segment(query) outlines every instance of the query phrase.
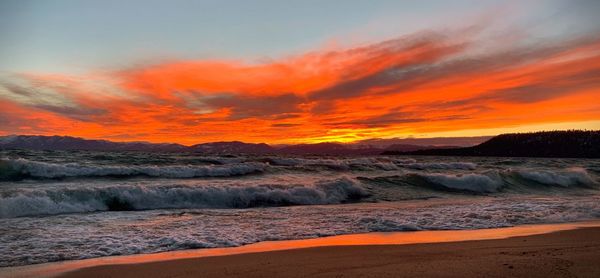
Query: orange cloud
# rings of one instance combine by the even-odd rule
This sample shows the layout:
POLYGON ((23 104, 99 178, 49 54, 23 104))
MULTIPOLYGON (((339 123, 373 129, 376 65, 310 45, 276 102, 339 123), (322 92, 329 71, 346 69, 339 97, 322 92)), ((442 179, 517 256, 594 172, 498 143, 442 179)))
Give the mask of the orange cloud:
POLYGON ((66 76, 47 74, 18 74, 0 80, 0 133, 61 134, 97 138, 192 144, 209 141, 238 140, 253 142, 286 143, 334 140, 349 141, 368 138, 441 133, 453 131, 516 127, 566 122, 599 121, 600 114, 600 41, 592 39, 567 39, 539 44, 524 43, 493 50, 482 49, 476 35, 468 32, 445 33, 424 32, 355 48, 312 52, 275 61, 253 64, 240 61, 177 61, 106 73, 81 76, 66 76))

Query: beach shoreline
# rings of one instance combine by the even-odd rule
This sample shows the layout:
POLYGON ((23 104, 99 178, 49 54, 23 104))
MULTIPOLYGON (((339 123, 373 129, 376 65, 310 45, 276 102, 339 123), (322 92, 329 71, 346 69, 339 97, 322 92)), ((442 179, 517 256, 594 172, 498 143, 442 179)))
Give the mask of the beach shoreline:
MULTIPOLYGON (((253 277, 262 277, 269 274, 270 269, 261 273, 246 263, 257 260, 268 263, 281 271, 285 269, 308 268, 302 264, 322 255, 324 260, 342 255, 348 259, 342 264, 368 263, 369 259, 380 254, 397 253, 407 258, 419 257, 419 252, 428 252, 434 250, 444 250, 448 254, 471 248, 478 251, 484 246, 495 246, 501 249, 507 248, 506 244, 513 243, 511 249, 522 249, 527 254, 533 254, 533 249, 546 247, 558 252, 564 250, 587 249, 591 246, 596 246, 597 251, 592 253, 590 257, 600 259, 600 220, 570 223, 527 225, 503 228, 471 230, 437 231, 420 231, 355 234, 297 240, 261 242, 238 247, 184 250, 161 253, 106 257, 14 267, 0 268, 0 277, 126 277, 134 271, 148 277, 192 277, 200 273, 205 277, 230 277, 247 276, 249 270, 253 269, 253 277), (522 245, 513 245, 524 237, 526 242, 540 242, 537 246, 522 245), (156 266, 162 270, 157 273, 156 266), (565 245, 564 240, 572 243, 565 245)), ((392 259, 380 259, 386 262, 386 268, 398 267, 402 268, 417 269, 411 266, 392 259)), ((356 275, 369 277, 368 272, 362 273, 358 267, 351 273, 338 269, 340 274, 356 275)), ((453 263, 458 264, 481 259, 462 254, 466 261, 453 263)), ((424 259, 416 265, 425 265, 435 262, 436 258, 424 259)), ((328 267, 322 264, 311 264, 313 272, 328 267)), ((290 273, 292 277, 302 273, 290 273)), ((506 263, 505 267, 515 266, 506 263)), ((381 273, 374 276, 387 276, 381 273)), ((550 260, 550 252, 546 252, 550 260)), ((496 255, 502 257, 502 252, 496 255)))

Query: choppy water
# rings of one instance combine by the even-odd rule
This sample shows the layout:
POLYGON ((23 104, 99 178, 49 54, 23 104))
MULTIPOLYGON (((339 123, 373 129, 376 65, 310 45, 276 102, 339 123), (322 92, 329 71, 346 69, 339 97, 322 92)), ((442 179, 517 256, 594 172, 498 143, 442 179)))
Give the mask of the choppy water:
POLYGON ((387 231, 490 228, 523 224, 564 222, 600 218, 600 160, 578 159, 474 158, 454 157, 395 157, 383 156, 361 157, 205 156, 189 154, 151 154, 145 153, 2 151, 0 157, 0 266, 7 266, 114 255, 156 252, 181 249, 235 246, 268 240, 297 239, 340 234, 387 231))

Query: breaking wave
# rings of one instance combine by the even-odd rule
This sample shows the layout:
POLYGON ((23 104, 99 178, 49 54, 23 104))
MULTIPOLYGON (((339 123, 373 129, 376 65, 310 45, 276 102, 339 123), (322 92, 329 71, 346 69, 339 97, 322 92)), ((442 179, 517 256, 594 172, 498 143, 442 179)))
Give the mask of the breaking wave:
POLYGON ((354 180, 347 178, 341 178, 336 180, 320 181, 310 185, 291 185, 285 186, 270 184, 247 186, 232 185, 228 186, 191 186, 187 185, 155 186, 132 185, 124 186, 83 187, 32 189, 23 189, 6 196, 0 196, 0 218, 82 212, 104 211, 190 208, 244 208, 270 206, 303 205, 334 204, 349 202, 368 196, 368 192, 354 180))
POLYGON ((154 177, 173 178, 212 177, 221 177, 245 175, 264 171, 266 164, 254 162, 223 165, 168 165, 164 166, 148 165, 90 165, 75 163, 69 163, 59 164, 27 160, 20 158, 19 159, 9 160, 6 159, 0 160, 0 180, 19 180, 27 178, 40 179, 54 179, 76 177, 142 176, 154 177))
POLYGON ((401 185, 408 185, 440 191, 449 192, 472 193, 476 194, 495 193, 508 189, 517 187, 534 190, 540 190, 539 186, 546 187, 551 186, 563 188, 598 188, 598 182, 593 179, 585 169, 581 168, 571 168, 557 171, 537 170, 514 170, 496 171, 490 170, 480 173, 466 173, 460 174, 438 173, 424 173, 420 172, 408 173, 401 175, 370 178, 363 177, 360 179, 401 185))
POLYGON ((513 171, 521 178, 541 184, 565 187, 580 186, 587 186, 591 187, 597 184, 585 169, 581 168, 571 168, 561 171, 549 171, 545 170, 527 171, 519 170, 521 171, 513 171))

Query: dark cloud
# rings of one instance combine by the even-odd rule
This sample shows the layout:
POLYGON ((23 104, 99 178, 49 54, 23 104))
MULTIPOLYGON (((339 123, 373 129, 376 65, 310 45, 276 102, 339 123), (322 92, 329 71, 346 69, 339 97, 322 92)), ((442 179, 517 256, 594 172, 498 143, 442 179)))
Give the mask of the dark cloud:
POLYGON ((84 121, 92 121, 95 116, 105 115, 108 111, 104 109, 93 108, 89 107, 77 107, 61 106, 45 104, 41 104, 37 105, 31 105, 31 107, 51 112, 65 116, 74 119, 84 121))
POLYGON ((419 117, 411 113, 404 112, 398 111, 393 111, 382 115, 356 120, 346 121, 342 121, 327 123, 326 125, 334 126, 339 127, 356 127, 358 126, 372 128, 381 127, 385 127, 397 124, 404 123, 410 123, 426 121, 427 119, 419 117))
POLYGON ((87 121, 91 121, 93 117, 105 114, 108 112, 107 110, 88 106, 77 103, 75 100, 67 98, 65 94, 60 94, 53 91, 45 91, 49 88, 41 87, 32 87, 21 85, 13 84, 6 82, 2 82, 0 85, 5 89, 4 93, 0 93, 0 98, 7 98, 26 106, 50 112, 76 120, 87 121))
POLYGON ((15 95, 21 96, 24 97, 33 97, 37 94, 36 93, 32 88, 27 89, 24 87, 13 84, 6 82, 0 82, 0 86, 4 87, 7 91, 15 95))
POLYGON ((313 115, 319 115, 328 114, 334 112, 336 106, 334 101, 326 100, 320 100, 315 102, 314 103, 314 104, 310 111, 313 115))
POLYGON ((232 94, 222 94, 214 96, 206 97, 201 98, 200 102, 205 106, 212 109, 218 109, 227 108, 231 109, 230 119, 237 120, 248 118, 270 118, 268 119, 279 118, 294 117, 296 112, 301 112, 299 105, 305 100, 291 93, 289 93, 273 96, 251 96, 232 94))
POLYGON ((375 128, 387 127, 405 123, 431 122, 436 121, 449 121, 471 119, 472 117, 468 115, 460 114, 437 117, 426 117, 428 113, 424 111, 416 112, 394 111, 380 115, 357 120, 345 121, 333 121, 324 125, 333 126, 340 128, 350 128, 354 127, 375 128))
POLYGON ((285 123, 274 123, 276 124, 272 124, 271 127, 284 127, 282 128, 292 127, 301 126, 302 124, 285 123))
MULTIPOLYGON (((345 80, 327 88, 315 91, 309 93, 309 100, 328 101, 357 97, 370 94, 376 89, 376 94, 383 94, 398 93, 427 85, 431 82, 453 77, 458 77, 485 72, 494 73, 516 66, 534 62, 580 46, 597 42, 596 38, 586 38, 559 43, 530 45, 526 47, 519 48, 504 52, 477 56, 448 59, 448 55, 431 55, 437 59, 417 59, 413 63, 397 64, 374 73, 357 79, 345 80)), ((565 79, 572 78, 578 79, 599 77, 598 72, 583 73, 581 77, 566 76, 565 79)), ((444 53, 454 53, 453 49, 459 49, 458 45, 434 50, 444 53)))
POLYGON ((572 91, 572 88, 554 87, 550 84, 533 84, 531 85, 527 85, 498 90, 493 91, 472 99, 470 101, 487 101, 491 100, 496 101, 516 103, 532 103, 542 101, 553 98, 572 91))
POLYGON ((600 69, 559 76, 553 76, 539 82, 527 84, 520 86, 515 86, 483 93, 474 97, 453 101, 438 103, 430 103, 423 105, 426 107, 444 109, 455 109, 459 107, 463 110, 470 109, 482 111, 490 109, 487 105, 490 101, 521 104, 534 103, 549 100, 567 95, 573 92, 585 89, 595 88, 600 86, 600 69))
POLYGON ((590 71, 558 77, 554 77, 549 80, 545 80, 542 82, 513 87, 494 91, 481 95, 473 100, 491 100, 516 103, 532 103, 557 98, 575 91, 587 88, 594 88, 600 85, 600 69, 596 70, 590 71))
MULTIPOLYGON (((352 79, 347 79, 327 88, 319 90, 309 93, 309 99, 314 100, 333 100, 343 98, 350 98, 360 96, 366 94, 370 89, 387 86, 400 82, 410 80, 421 75, 431 64, 443 58, 447 58, 449 55, 454 54, 464 47, 462 44, 458 45, 447 45, 436 42, 430 42, 427 46, 419 45, 425 49, 421 53, 417 54, 413 58, 399 62, 376 72, 363 77, 352 79)), ((398 53, 386 53, 386 55, 393 55, 398 53)))
POLYGON ((285 113, 277 115, 271 117, 271 119, 276 120, 281 120, 297 118, 301 117, 301 114, 299 113, 285 113))

